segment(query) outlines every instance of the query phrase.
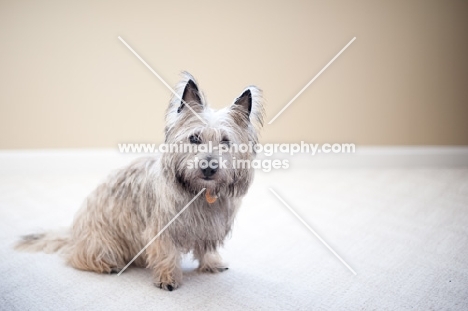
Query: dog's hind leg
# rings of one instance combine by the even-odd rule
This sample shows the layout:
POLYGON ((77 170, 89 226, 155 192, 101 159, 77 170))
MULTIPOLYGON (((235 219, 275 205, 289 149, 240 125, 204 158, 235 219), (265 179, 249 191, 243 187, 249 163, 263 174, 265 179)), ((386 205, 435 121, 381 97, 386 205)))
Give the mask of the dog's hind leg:
POLYGON ((67 255, 66 253, 68 263, 75 268, 82 270, 100 273, 115 273, 120 271, 125 265, 128 258, 125 257, 126 251, 122 248, 122 244, 114 243, 107 244, 99 237, 89 237, 87 238, 82 238, 78 241, 75 240, 67 255))

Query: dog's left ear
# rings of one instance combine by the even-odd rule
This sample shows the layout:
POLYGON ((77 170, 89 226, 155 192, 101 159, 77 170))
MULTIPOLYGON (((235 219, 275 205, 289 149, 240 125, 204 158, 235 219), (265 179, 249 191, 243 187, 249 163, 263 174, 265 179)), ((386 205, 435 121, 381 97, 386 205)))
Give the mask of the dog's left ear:
POLYGON ((231 114, 235 122, 240 126, 246 126, 253 125, 254 128, 258 130, 263 126, 263 122, 265 111, 264 112, 263 102, 262 91, 258 88, 254 86, 249 86, 243 91, 239 97, 235 99, 234 103, 231 106, 231 114))
POLYGON ((252 93, 250 89, 246 89, 234 102, 234 106, 235 105, 245 114, 247 118, 249 118, 252 108, 252 93))

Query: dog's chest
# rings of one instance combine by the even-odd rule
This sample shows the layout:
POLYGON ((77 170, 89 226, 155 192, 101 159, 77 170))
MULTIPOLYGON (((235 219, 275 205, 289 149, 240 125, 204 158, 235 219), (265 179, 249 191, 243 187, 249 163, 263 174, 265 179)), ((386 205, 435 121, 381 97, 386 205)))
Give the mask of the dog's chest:
POLYGON ((204 202, 198 202, 192 206, 188 207, 180 216, 175 226, 172 227, 171 234, 174 241, 176 241, 179 246, 186 247, 190 245, 194 241, 217 241, 222 242, 231 229, 232 218, 230 205, 228 201, 220 200, 212 204, 204 202))

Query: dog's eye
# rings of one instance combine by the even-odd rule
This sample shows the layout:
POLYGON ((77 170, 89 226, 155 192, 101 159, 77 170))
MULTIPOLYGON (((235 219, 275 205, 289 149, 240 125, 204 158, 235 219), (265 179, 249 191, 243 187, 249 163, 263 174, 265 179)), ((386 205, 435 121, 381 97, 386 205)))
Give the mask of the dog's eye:
POLYGON ((191 144, 201 144, 201 140, 199 136, 197 135, 191 135, 189 138, 191 144))
POLYGON ((230 146, 230 142, 231 143, 229 139, 225 137, 224 136, 220 143, 223 144, 230 146))

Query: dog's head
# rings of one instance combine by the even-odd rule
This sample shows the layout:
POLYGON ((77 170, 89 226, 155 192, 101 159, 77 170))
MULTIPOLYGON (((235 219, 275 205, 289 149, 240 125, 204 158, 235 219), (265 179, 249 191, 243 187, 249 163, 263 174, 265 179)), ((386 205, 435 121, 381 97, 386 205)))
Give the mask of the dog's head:
POLYGON ((248 86, 230 106, 216 111, 209 107, 195 79, 188 73, 184 71, 182 80, 176 87, 177 96, 173 96, 166 114, 165 141, 169 151, 164 154, 162 160, 165 173, 186 190, 195 194, 204 187, 216 194, 235 196, 245 195, 253 176, 253 170, 251 163, 255 156, 254 147, 258 142, 258 134, 263 125, 264 111, 261 90, 254 86, 248 86))

